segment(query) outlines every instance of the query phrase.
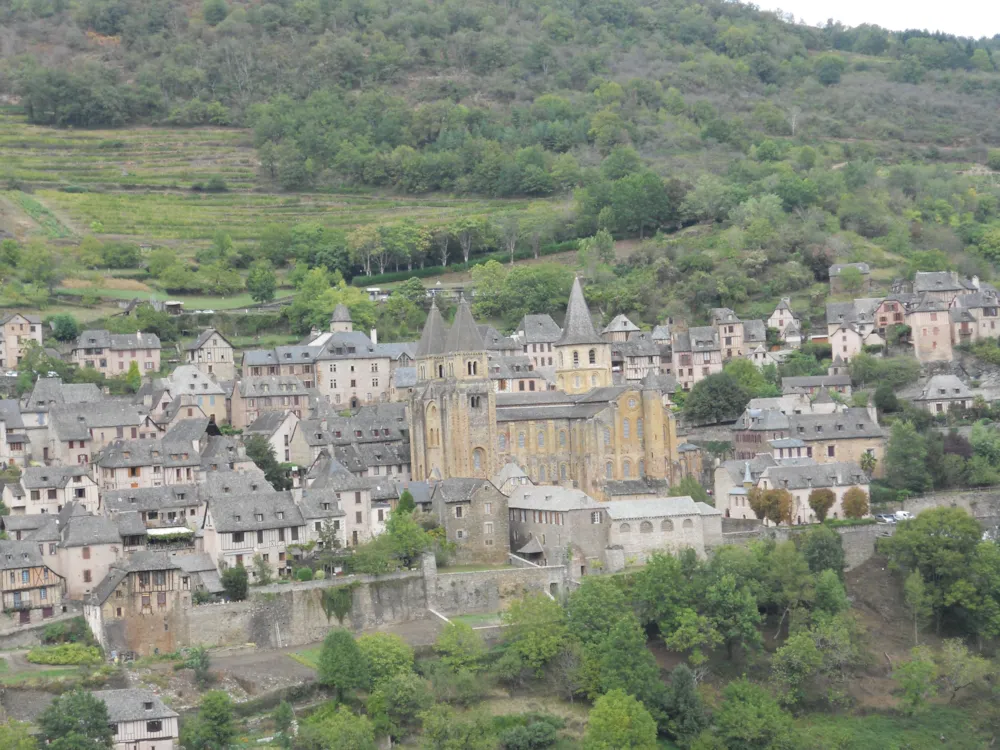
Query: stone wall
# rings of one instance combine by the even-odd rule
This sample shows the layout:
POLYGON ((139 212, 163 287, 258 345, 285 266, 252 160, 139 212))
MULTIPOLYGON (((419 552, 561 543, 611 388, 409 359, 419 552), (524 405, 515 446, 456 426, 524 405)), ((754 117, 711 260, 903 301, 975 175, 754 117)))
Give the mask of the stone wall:
POLYGON ((995 517, 1000 516, 1000 490, 993 488, 989 489, 956 491, 934 493, 908 499, 904 502, 888 503, 878 508, 886 508, 888 512, 899 510, 906 510, 916 515, 926 509, 941 507, 961 507, 977 518, 995 517))
MULTIPOLYGON (((841 536, 845 555, 846 570, 850 570, 861 565, 875 554, 875 545, 878 538, 892 536, 896 526, 881 524, 869 524, 858 526, 837 527, 833 529, 841 536)), ((773 539, 779 542, 786 541, 810 530, 813 526, 800 526, 796 527, 762 527, 756 531, 723 533, 723 544, 746 545, 753 541, 765 539, 773 539)))
POLYGON ((427 577, 427 592, 428 606, 445 615, 479 612, 496 612, 506 607, 508 601, 532 592, 549 593, 558 598, 567 592, 566 568, 562 566, 528 567, 501 570, 490 570, 469 572, 441 573, 427 577))

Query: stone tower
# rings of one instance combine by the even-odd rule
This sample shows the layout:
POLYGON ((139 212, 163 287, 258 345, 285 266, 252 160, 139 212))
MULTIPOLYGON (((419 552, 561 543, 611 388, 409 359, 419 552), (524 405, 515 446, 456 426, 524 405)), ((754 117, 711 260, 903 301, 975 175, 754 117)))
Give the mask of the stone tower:
POLYGON ((673 415, 663 406, 663 395, 654 373, 651 368, 641 383, 641 399, 645 429, 643 438, 644 458, 647 476, 654 478, 662 478, 671 479, 673 470, 671 457, 676 455, 676 425, 673 415))
POLYGON ((557 389, 570 394, 581 394, 597 387, 612 386, 610 345, 597 334, 578 278, 576 278, 571 291, 561 338, 555 345, 557 389))
POLYGON ((330 324, 330 332, 336 333, 353 331, 353 324, 350 312, 346 305, 339 303, 335 308, 332 314, 330 324))
POLYGON ((495 395, 489 379, 486 346, 473 318, 468 302, 462 299, 452 326, 447 329, 437 307, 433 304, 416 350, 418 383, 410 402, 411 436, 411 471, 416 481, 432 478, 471 477, 489 478, 498 467, 495 395))

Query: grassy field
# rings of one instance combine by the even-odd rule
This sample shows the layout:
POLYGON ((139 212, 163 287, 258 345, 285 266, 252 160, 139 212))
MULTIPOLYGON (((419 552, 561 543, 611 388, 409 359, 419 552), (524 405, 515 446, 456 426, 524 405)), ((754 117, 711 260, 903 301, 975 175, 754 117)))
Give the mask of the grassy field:
POLYGON ((312 669, 317 669, 320 656, 322 649, 321 645, 313 648, 304 649, 295 653, 289 654, 290 658, 312 669))
POLYGON ((868 750, 873 747, 882 750, 928 750, 946 747, 952 750, 976 750, 990 746, 989 738, 972 729, 972 719, 968 712, 946 706, 934 706, 925 712, 911 718, 896 715, 872 714, 864 716, 809 714, 797 722, 806 742, 804 746, 818 750, 868 750))
POLYGON ((497 626, 501 623, 499 613, 481 613, 477 614, 466 614, 454 616, 449 618, 454 622, 460 622, 468 625, 474 628, 478 627, 497 626))
POLYGON ((0 176, 6 181, 25 183, 35 187, 72 185, 85 187, 134 188, 138 187, 189 188, 196 183, 204 184, 213 178, 223 178, 231 189, 247 189, 257 186, 257 162, 250 132, 246 130, 222 128, 140 128, 129 130, 60 130, 27 124, 23 115, 12 109, 0 110, 0 176))
POLYGON ((477 200, 403 198, 399 199, 352 195, 283 195, 247 193, 198 194, 146 192, 140 193, 68 193, 56 190, 40 190, 35 194, 39 201, 64 213, 79 227, 101 226, 96 235, 128 236, 155 244, 157 240, 209 240, 221 229, 237 241, 256 240, 265 226, 276 223, 290 225, 314 220, 330 227, 349 230, 362 225, 408 218, 422 224, 450 221, 463 216, 480 214, 493 208, 525 208, 529 202, 477 200))

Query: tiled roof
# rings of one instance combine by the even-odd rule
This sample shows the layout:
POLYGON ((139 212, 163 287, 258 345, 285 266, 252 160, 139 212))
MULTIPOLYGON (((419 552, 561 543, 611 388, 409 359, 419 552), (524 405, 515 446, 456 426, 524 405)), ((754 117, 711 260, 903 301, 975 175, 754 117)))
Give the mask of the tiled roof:
POLYGON ((585 493, 581 490, 549 485, 543 486, 524 485, 516 487, 508 499, 508 506, 512 509, 545 510, 558 511, 591 510, 605 508, 610 504, 599 502, 585 493))
POLYGON ((289 492, 261 492, 247 494, 225 495, 212 495, 207 501, 208 513, 217 532, 223 533, 303 526, 304 522, 302 514, 289 492))
MULTIPOLYGON (((690 496, 679 496, 625 501, 614 501, 602 504, 613 521, 618 521, 636 519, 703 515, 699 506, 690 496)), ((718 514, 713 507, 711 515, 718 514)))
POLYGON ((123 722, 172 718, 179 715, 166 706, 152 691, 130 688, 128 689, 93 691, 92 695, 106 703, 109 718, 113 723, 123 722))
POLYGON ((100 348, 112 350, 151 349, 161 349, 161 344, 159 338, 156 334, 139 332, 126 334, 113 334, 104 329, 92 329, 81 332, 74 345, 74 349, 93 348, 100 348))

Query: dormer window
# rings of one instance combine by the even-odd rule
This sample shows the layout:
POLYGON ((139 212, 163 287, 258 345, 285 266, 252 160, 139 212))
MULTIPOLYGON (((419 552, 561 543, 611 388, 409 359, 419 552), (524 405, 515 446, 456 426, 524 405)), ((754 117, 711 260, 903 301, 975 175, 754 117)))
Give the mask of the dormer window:
POLYGON ((254 519, 255 517, 255 521, 260 522, 262 522, 264 518, 262 514, 255 514, 254 519))
POLYGON ((329 502, 325 502, 323 503, 322 504, 322 509, 325 510, 330 510, 330 504, 329 502))
POLYGON ((284 518, 284 512, 279 510, 276 514, 278 520, 283 520, 284 518))
POLYGON ((239 522, 241 521, 241 516, 239 515, 234 515, 234 521, 239 522))
POLYGON ((153 708, 153 702, 145 702, 144 701, 143 706, 145 710, 152 710, 153 708))

